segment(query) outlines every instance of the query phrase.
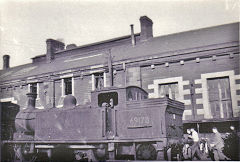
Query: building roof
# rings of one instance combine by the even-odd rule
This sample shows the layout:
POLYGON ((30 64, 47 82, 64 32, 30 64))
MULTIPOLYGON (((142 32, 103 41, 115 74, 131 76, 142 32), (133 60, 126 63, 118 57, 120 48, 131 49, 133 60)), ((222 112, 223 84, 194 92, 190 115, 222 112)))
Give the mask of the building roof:
POLYGON ((184 32, 168 35, 157 37, 152 38, 152 39, 143 43, 139 44, 134 48, 130 45, 116 48, 112 49, 112 53, 114 53, 120 59, 127 59, 135 57, 135 58, 150 55, 167 53, 167 55, 175 54, 172 52, 188 49, 192 49, 200 47, 206 47, 212 45, 217 45, 229 42, 239 41, 239 23, 234 23, 230 24, 213 27, 195 30, 184 32))
MULTIPOLYGON (((68 55, 72 55, 81 53, 84 54, 84 53, 93 51, 98 50, 102 50, 111 48, 117 46, 126 44, 130 44, 128 43, 131 42, 131 35, 126 35, 128 36, 124 36, 110 39, 98 42, 88 44, 80 46, 77 46, 73 48, 67 49, 62 50, 58 51, 55 52, 55 57, 58 57, 56 58, 63 56, 65 57, 66 53, 68 55)), ((32 57, 33 62, 40 62, 37 60, 44 60, 46 56, 46 54, 42 54, 44 55, 39 55, 33 58, 32 57)), ((135 33, 137 34, 134 34, 136 41, 140 41, 139 40, 140 33, 135 33)))
POLYGON ((51 73, 59 71, 63 71, 76 68, 87 67, 95 65, 103 64, 107 63, 106 53, 106 49, 111 49, 111 53, 113 57, 113 61, 121 61, 143 57, 158 55, 164 56, 165 55, 169 56, 174 55, 176 51, 179 51, 189 49, 196 49, 202 47, 207 47, 211 45, 220 45, 226 43, 239 41, 239 21, 238 23, 234 23, 223 25, 206 28, 184 32, 169 35, 154 37, 145 42, 137 41, 136 45, 132 47, 130 36, 121 37, 118 39, 113 39, 106 41, 78 47, 70 50, 65 50, 58 52, 58 55, 62 55, 62 57, 57 57, 50 63, 46 63, 46 61, 42 61, 34 63, 27 64, 15 67, 0 71, 0 81, 2 82, 12 80, 22 79, 33 76, 37 76, 43 74, 51 73), (125 39, 124 43, 120 43, 122 39, 125 39), (109 42, 113 42, 116 41, 114 44, 109 44, 109 42), (85 50, 87 46, 88 50, 85 50))

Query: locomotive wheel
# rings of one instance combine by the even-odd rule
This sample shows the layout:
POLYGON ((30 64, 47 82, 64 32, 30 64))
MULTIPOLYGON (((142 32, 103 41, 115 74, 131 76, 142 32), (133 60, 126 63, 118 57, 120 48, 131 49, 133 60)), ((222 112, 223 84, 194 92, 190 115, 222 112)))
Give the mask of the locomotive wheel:
POLYGON ((106 159, 107 149, 106 151, 106 146, 104 144, 100 144, 96 150, 93 151, 95 152, 93 152, 96 159, 101 160, 99 161, 104 161, 106 159))
POLYGON ((138 148, 136 152, 136 156, 137 160, 156 160, 157 156, 157 152, 154 146, 150 144, 141 144, 138 148))
POLYGON ((15 154, 13 158, 13 161, 29 162, 34 162, 36 160, 37 156, 37 154, 33 152, 34 153, 29 153, 27 152, 29 148, 28 149, 27 145, 15 145, 14 150, 15 154))

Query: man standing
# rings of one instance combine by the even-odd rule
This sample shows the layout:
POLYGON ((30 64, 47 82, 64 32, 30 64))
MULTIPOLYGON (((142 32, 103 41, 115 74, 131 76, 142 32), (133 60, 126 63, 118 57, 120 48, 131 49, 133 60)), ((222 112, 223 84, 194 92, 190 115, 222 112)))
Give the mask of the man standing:
POLYGON ((191 147, 193 144, 193 142, 191 129, 187 129, 188 138, 187 139, 187 145, 188 143, 191 147))
POLYGON ((238 161, 239 159, 239 138, 237 134, 237 131, 236 131, 234 126, 230 126, 230 131, 231 129, 228 141, 228 143, 230 147, 229 152, 230 150, 231 155, 230 153, 231 160, 233 160, 238 161))
POLYGON ((216 127, 214 127, 212 128, 213 134, 214 132, 212 144, 209 145, 212 147, 215 161, 224 160, 231 160, 225 156, 222 151, 223 151, 224 146, 224 142, 222 138, 220 133, 218 131, 216 127))
POLYGON ((191 147, 192 153, 191 155, 192 161, 195 156, 196 156, 197 159, 200 160, 200 156, 199 143, 199 138, 198 133, 193 129, 195 128, 192 128, 190 129, 191 133, 188 137, 192 139, 193 141, 193 145, 191 147))

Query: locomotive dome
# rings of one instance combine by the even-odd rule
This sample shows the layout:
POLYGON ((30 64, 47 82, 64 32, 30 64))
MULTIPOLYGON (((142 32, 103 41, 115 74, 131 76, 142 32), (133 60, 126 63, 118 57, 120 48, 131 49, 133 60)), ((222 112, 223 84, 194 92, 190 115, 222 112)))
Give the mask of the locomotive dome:
POLYGON ((63 104, 64 102, 64 107, 69 108, 76 106, 77 101, 75 97, 72 95, 71 94, 67 95, 64 99, 63 104))

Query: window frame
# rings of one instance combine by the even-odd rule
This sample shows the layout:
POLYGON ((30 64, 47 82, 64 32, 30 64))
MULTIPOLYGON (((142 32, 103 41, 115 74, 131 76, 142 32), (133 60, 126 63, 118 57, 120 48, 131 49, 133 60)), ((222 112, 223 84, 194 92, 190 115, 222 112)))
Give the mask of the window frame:
POLYGON ((232 102, 231 92, 230 83, 230 78, 227 76, 223 77, 209 78, 207 79, 208 93, 208 103, 210 108, 209 110, 211 114, 212 117, 216 119, 223 118, 231 118, 233 117, 232 102), (228 83, 229 93, 229 97, 222 98, 222 89, 220 81, 222 79, 227 79, 228 83), (228 110, 230 109, 227 109, 227 111, 223 111, 226 110, 226 105, 225 106, 225 110, 223 105, 226 101, 229 102, 230 100, 230 107, 231 111, 228 110), (211 93, 210 88, 210 82, 214 82, 212 81, 217 82, 213 84, 217 85, 216 89, 214 86, 214 92, 213 89, 211 93), (218 111, 217 113, 218 110, 212 108, 212 107, 210 106, 214 104, 218 104, 219 108, 219 115, 217 115, 218 111), (215 93, 213 92, 217 93, 215 97, 217 98, 212 98, 213 95, 211 95, 215 93), (225 114, 226 113, 228 114, 225 114), (226 115, 228 116, 225 116, 226 115))
POLYGON ((74 97, 75 93, 74 86, 75 88, 75 86, 73 74, 67 74, 69 75, 65 75, 61 77, 61 97, 65 97, 66 96, 65 89, 65 81, 63 80, 68 79, 70 80, 71 77, 71 81, 72 87, 71 85, 72 89, 71 88, 72 93, 71 93, 74 97))
MULTIPOLYGON (((92 91, 97 90, 99 90, 105 87, 106 87, 106 73, 102 71, 100 71, 92 73, 92 91), (102 76, 101 76, 103 80, 102 81, 102 87, 101 88, 97 88, 96 85, 96 74, 102 74, 102 76)), ((99 77, 98 75, 97 78, 99 77)))
POLYGON ((175 92, 175 96, 174 94, 175 98, 172 98, 173 94, 174 93, 171 94, 171 97, 170 95, 170 93, 168 93, 170 99, 176 100, 179 101, 180 99, 179 89, 179 85, 178 84, 180 83, 176 82, 172 82, 168 83, 158 84, 158 90, 159 88, 158 92, 159 94, 157 94, 161 97, 165 97, 167 95, 166 93, 165 96, 160 96, 160 85, 161 86, 167 85, 168 89, 168 92, 170 88, 171 92, 172 92, 172 91, 171 87, 169 86, 174 85, 178 88, 177 89, 178 94, 177 92, 178 95, 176 99, 176 94, 175 92))
MULTIPOLYGON (((178 84, 179 97, 179 101, 184 103, 185 106, 188 106, 192 104, 191 99, 184 99, 184 95, 186 95, 190 94, 190 89, 184 89, 183 87, 186 85, 190 85, 190 84, 189 80, 183 80, 183 77, 181 76, 179 77, 163 78, 159 79, 155 79, 153 80, 153 84, 149 84, 148 87, 148 89, 153 89, 153 93, 149 93, 149 98, 159 98, 159 84, 170 83, 177 82, 178 84)), ((185 115, 192 115, 192 109, 185 109, 184 112, 183 116, 183 120, 185 120, 185 115)))
POLYGON ((230 89, 231 94, 232 104, 233 117, 238 117, 238 113, 240 112, 238 107, 237 104, 236 88, 237 88, 235 84, 235 78, 234 71, 232 70, 230 71, 223 71, 219 72, 207 73, 201 74, 201 77, 200 81, 202 85, 202 100, 204 116, 205 119, 211 119, 213 118, 210 112, 208 94, 207 79, 212 78, 225 77, 229 77, 230 89))
POLYGON ((36 101, 37 100, 39 99, 39 94, 40 94, 39 90, 40 90, 39 86, 39 82, 31 82, 33 83, 28 83, 28 91, 29 93, 34 93, 35 92, 37 95, 36 101), (34 87, 36 90, 33 92, 33 88, 32 87, 34 85, 36 86, 34 87))
POLYGON ((114 107, 118 105, 119 103, 118 104, 119 100, 119 96, 117 91, 111 91, 113 92, 109 92, 99 93, 97 97, 98 99, 98 106, 101 107, 102 107, 103 102, 104 103, 108 103, 109 105, 109 100, 112 98, 114 102, 114 107))

